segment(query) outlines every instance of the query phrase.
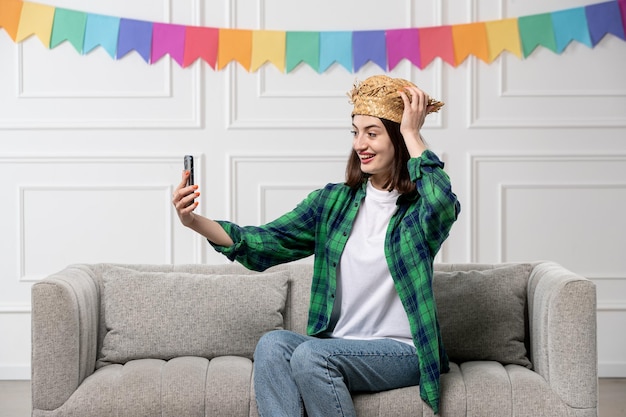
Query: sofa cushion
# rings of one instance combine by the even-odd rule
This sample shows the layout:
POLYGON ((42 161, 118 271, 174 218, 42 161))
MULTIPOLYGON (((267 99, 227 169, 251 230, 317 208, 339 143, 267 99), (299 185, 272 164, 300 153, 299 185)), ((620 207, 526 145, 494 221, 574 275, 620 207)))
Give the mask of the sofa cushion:
POLYGON ((131 360, 144 358, 169 359, 180 356, 201 356, 209 359, 224 355, 233 355, 251 358, 258 340, 265 332, 284 328, 283 318, 288 288, 288 271, 248 275, 206 275, 175 272, 145 272, 116 267, 112 267, 103 272, 105 322, 107 330, 98 362, 98 367, 113 363, 123 364, 131 360))
POLYGON ((477 271, 461 271, 449 272, 435 271, 433 284, 440 326, 445 347, 451 360, 458 363, 474 360, 493 360, 505 364, 516 364, 531 368, 531 363, 528 358, 526 341, 527 329, 527 284, 531 268, 531 264, 515 264, 496 268, 477 271))

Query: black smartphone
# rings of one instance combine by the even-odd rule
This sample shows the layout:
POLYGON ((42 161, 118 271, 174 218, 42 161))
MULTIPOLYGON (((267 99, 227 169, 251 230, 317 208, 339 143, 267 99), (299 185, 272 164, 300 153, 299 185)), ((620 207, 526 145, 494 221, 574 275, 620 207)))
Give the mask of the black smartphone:
POLYGON ((193 156, 191 155, 185 155, 184 158, 184 169, 190 172, 190 174, 187 181, 187 186, 192 185, 194 185, 194 171, 193 156))

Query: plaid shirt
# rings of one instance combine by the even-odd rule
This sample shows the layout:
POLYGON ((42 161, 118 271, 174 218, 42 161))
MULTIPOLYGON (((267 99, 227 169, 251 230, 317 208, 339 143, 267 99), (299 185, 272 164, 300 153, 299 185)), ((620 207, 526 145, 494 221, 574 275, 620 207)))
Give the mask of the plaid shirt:
MULTIPOLYGON (((407 313, 413 339, 420 365, 420 396, 438 414, 440 391, 439 373, 448 371, 448 359, 443 346, 432 287, 433 260, 459 213, 460 205, 451 189, 449 177, 443 170, 443 164, 433 152, 427 150, 420 157, 409 159, 407 166, 417 192, 400 196, 397 202, 398 209, 391 218, 385 241, 385 257, 397 291, 407 313)), ((217 251, 253 270, 261 271, 275 265, 314 255, 314 266, 307 331, 312 336, 326 330, 330 320, 336 288, 337 268, 357 213, 365 195, 366 185, 355 191, 344 184, 329 184, 325 188, 312 192, 292 211, 265 225, 242 227, 230 222, 219 222, 235 243, 230 247, 214 246, 217 251)))

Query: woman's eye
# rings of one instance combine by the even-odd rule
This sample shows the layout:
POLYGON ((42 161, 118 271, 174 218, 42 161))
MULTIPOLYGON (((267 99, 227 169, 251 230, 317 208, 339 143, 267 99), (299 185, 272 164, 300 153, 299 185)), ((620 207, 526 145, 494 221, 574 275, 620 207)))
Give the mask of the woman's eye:
POLYGON ((356 136, 357 132, 355 130, 351 130, 350 133, 352 136, 356 136))
POLYGON ((376 133, 370 132, 369 131, 368 136, 371 138, 375 138, 377 136, 376 133))

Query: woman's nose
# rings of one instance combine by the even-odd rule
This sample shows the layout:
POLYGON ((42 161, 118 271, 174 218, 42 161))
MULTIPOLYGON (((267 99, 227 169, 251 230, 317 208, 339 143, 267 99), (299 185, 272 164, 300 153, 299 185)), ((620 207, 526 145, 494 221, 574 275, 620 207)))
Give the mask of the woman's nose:
POLYGON ((363 137, 363 135, 357 134, 356 136, 355 134, 353 146, 355 150, 363 149, 366 147, 366 143, 363 137))

